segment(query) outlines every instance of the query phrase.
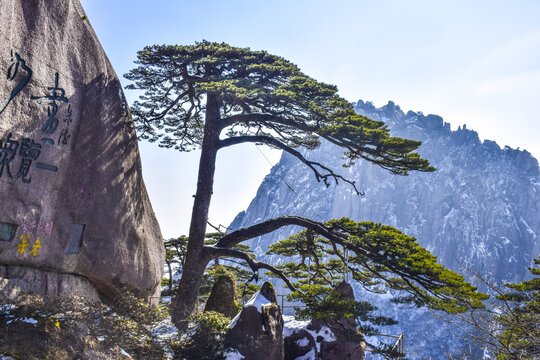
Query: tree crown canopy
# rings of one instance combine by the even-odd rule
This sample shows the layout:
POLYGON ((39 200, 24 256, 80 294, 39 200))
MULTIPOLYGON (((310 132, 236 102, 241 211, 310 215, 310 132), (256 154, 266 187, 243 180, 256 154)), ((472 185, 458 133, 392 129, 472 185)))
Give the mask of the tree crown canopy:
POLYGON ((220 148, 244 142, 263 143, 289 152, 311 167, 319 180, 328 180, 319 170, 329 171, 324 166, 307 161, 294 148, 301 146, 311 149, 318 147, 322 138, 344 148, 348 166, 358 159, 366 159, 398 175, 407 175, 409 170, 433 171, 428 162, 413 152, 421 142, 389 136, 389 129, 380 121, 375 121, 354 112, 352 104, 339 96, 336 87, 315 80, 302 73, 297 66, 279 56, 272 55, 266 52, 234 47, 227 44, 204 41, 188 46, 158 45, 148 46, 138 52, 137 67, 124 76, 133 82, 128 88, 145 91, 132 107, 137 129, 142 138, 153 142, 158 140, 160 146, 188 152, 201 146, 206 125, 211 121, 215 123, 219 133, 225 130, 225 136, 221 135, 220 148))
MULTIPOLYGON (((158 142, 160 146, 185 151, 201 148, 199 171, 184 266, 172 312, 173 320, 179 329, 187 327, 187 320, 195 308, 198 293, 208 261, 220 257, 243 259, 256 274, 259 269, 269 270, 279 275, 291 289, 295 288, 282 271, 269 264, 258 261, 234 246, 246 240, 272 231, 287 225, 299 225, 343 243, 343 236, 335 234, 327 225, 296 217, 283 217, 269 220, 225 235, 213 245, 205 244, 205 232, 212 193, 217 154, 220 149, 242 143, 264 144, 288 152, 310 168, 318 181, 323 181, 327 187, 331 179, 348 183, 360 194, 353 181, 346 179, 324 164, 309 160, 297 148, 315 149, 325 140, 343 149, 346 166, 363 159, 399 175, 407 175, 410 170, 434 171, 428 162, 413 151, 419 147, 420 142, 391 136, 385 124, 355 113, 352 104, 339 96, 335 86, 316 81, 301 72, 297 66, 282 58, 266 52, 234 47, 227 44, 204 41, 189 46, 155 45, 146 47, 138 53, 137 67, 125 75, 132 83, 128 88, 141 90, 141 95, 131 108, 136 128, 143 139, 158 142)), ((436 271, 427 277, 436 285, 430 286, 427 294, 421 294, 423 283, 422 275, 411 271, 413 280, 419 283, 419 287, 404 285, 397 280, 389 280, 397 287, 405 287, 418 295, 418 302, 440 304, 463 292, 467 295, 475 290, 460 285, 447 287, 447 280, 440 279, 439 275, 448 275, 436 271)), ((406 283, 407 275, 401 278, 406 283)))
POLYGON ((416 239, 406 235, 393 227, 371 222, 356 222, 346 218, 324 222, 323 227, 329 230, 324 236, 309 229, 300 232, 286 239, 270 245, 268 253, 290 257, 299 254, 303 259, 286 263, 277 267, 288 276, 297 279, 301 289, 307 284, 318 284, 332 287, 341 277, 344 271, 351 273, 353 279, 367 290, 373 292, 385 292, 389 290, 406 292, 408 296, 395 296, 393 302, 413 303, 418 306, 427 306, 433 309, 446 311, 450 313, 463 312, 471 308, 479 308, 483 306, 482 301, 488 299, 487 295, 477 292, 477 288, 466 282, 462 276, 438 264, 435 257, 417 243, 416 239), (306 265, 306 259, 311 259, 313 263, 306 265))

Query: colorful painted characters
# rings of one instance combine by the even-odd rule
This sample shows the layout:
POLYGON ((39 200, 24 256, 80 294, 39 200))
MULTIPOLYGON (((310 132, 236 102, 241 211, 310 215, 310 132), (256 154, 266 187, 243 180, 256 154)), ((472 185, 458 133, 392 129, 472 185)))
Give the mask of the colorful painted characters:
POLYGON ((34 257, 38 255, 39 250, 41 247, 41 241, 39 236, 38 235, 36 239, 30 248, 31 235, 29 234, 24 234, 20 236, 20 242, 17 246, 18 252, 21 254, 32 254, 34 257))

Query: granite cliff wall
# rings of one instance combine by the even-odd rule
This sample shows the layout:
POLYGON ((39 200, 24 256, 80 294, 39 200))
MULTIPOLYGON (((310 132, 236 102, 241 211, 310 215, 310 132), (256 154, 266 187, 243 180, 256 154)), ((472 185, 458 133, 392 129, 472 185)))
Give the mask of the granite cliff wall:
POLYGON ((77 289, 87 296, 96 297, 95 288, 106 298, 113 299, 123 291, 128 290, 141 297, 159 296, 164 256, 161 233, 144 186, 136 136, 129 111, 119 81, 98 40, 78 0, 2 0, 0 4, 0 151, 0 273, 4 294, 27 290, 51 294, 72 293, 77 289))

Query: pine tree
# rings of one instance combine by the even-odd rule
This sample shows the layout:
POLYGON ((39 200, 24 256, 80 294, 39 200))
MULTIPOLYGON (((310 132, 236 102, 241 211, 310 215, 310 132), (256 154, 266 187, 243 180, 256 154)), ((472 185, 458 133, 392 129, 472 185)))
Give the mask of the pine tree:
MULTIPOLYGON (((474 289, 465 284, 453 273, 444 271, 431 260, 425 263, 406 254, 394 254, 394 260, 384 260, 379 253, 363 248, 364 244, 356 243, 354 232, 343 238, 339 224, 324 224, 298 217, 280 217, 225 235, 213 245, 205 244, 205 235, 212 192, 217 152, 221 149, 241 143, 264 144, 289 153, 310 168, 317 180, 329 186, 332 182, 344 182, 360 194, 354 182, 343 177, 324 164, 309 160, 297 149, 301 147, 311 150, 319 146, 322 138, 344 149, 345 165, 350 165, 359 159, 369 161, 397 175, 406 175, 411 171, 434 171, 428 162, 413 151, 418 148, 420 142, 390 136, 388 128, 380 121, 375 121, 355 113, 352 104, 339 96, 335 86, 319 82, 302 73, 297 66, 282 58, 265 52, 230 46, 226 44, 203 41, 189 46, 157 45, 146 47, 138 53, 137 66, 125 76, 133 82, 128 88, 142 90, 142 94, 132 107, 136 128, 141 138, 181 151, 201 149, 197 186, 190 225, 186 258, 172 310, 172 319, 180 329, 185 328, 187 320, 194 310, 203 275, 209 261, 219 257, 232 257, 244 260, 254 272, 265 269, 277 274, 294 290, 294 286, 282 271, 269 264, 258 261, 234 246, 287 225, 298 225, 326 238, 348 244, 358 251, 358 261, 363 261, 371 267, 372 273, 360 272, 365 277, 388 270, 395 272, 396 278, 386 277, 393 286, 411 290, 414 301, 437 307, 461 310, 451 299, 462 295, 473 296, 474 289)), ((379 241, 397 238, 388 230, 381 230, 378 234, 379 241)), ((390 246, 378 245, 368 242, 369 249, 381 246, 390 252, 390 246)))
MULTIPOLYGON (((304 306, 297 309, 296 315, 304 318, 330 320, 338 324, 343 319, 355 319, 362 334, 369 336, 382 333, 378 326, 392 325, 396 323, 392 318, 373 315, 376 308, 367 301, 341 300, 340 294, 335 291, 336 285, 350 276, 351 280, 368 291, 375 293, 385 293, 392 290, 394 297, 392 301, 399 303, 409 303, 451 313, 461 313, 469 309, 482 308, 482 303, 488 296, 477 292, 475 287, 464 281, 463 277, 445 268, 436 262, 436 258, 418 244, 415 238, 409 237, 393 227, 370 222, 355 222, 345 218, 321 224, 330 232, 324 235, 308 230, 302 231, 286 239, 271 245, 267 253, 289 258, 300 254, 301 260, 287 262, 277 267, 288 277, 295 280, 294 286, 298 289, 289 296, 290 300, 303 302, 304 306)), ((391 346, 368 344, 372 352, 391 357, 402 356, 394 352, 391 346)), ((365 339, 363 335, 358 334, 357 343, 365 339)), ((341 331, 339 325, 333 331, 341 331)))
POLYGON ((536 359, 540 358, 540 267, 540 256, 533 261, 537 267, 530 267, 529 270, 535 276, 531 280, 525 281, 518 284, 505 284, 509 291, 498 295, 497 299, 503 302, 499 306, 499 311, 493 312, 493 319, 497 323, 500 331, 494 333, 499 345, 494 351, 498 354, 497 359, 505 360, 514 359, 536 359))

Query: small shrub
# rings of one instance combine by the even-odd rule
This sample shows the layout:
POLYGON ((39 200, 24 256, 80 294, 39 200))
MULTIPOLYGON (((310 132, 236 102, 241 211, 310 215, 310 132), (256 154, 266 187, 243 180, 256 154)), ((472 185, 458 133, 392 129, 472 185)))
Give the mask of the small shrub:
POLYGON ((223 353, 225 349, 223 344, 225 335, 227 331, 227 326, 230 319, 217 312, 210 311, 197 314, 193 319, 191 324, 187 332, 183 337, 179 344, 175 346, 175 359, 190 360, 217 360, 224 359, 223 353))
POLYGON ((151 328, 163 318, 163 311, 147 304, 131 295, 126 295, 114 305, 110 307, 99 303, 90 303, 81 298, 72 297, 47 300, 37 296, 24 296, 15 301, 0 300, 0 354, 9 355, 16 359, 71 359, 75 358, 90 359, 85 354, 92 353, 121 359, 121 348, 136 359, 163 359, 163 350, 152 334, 151 328))

